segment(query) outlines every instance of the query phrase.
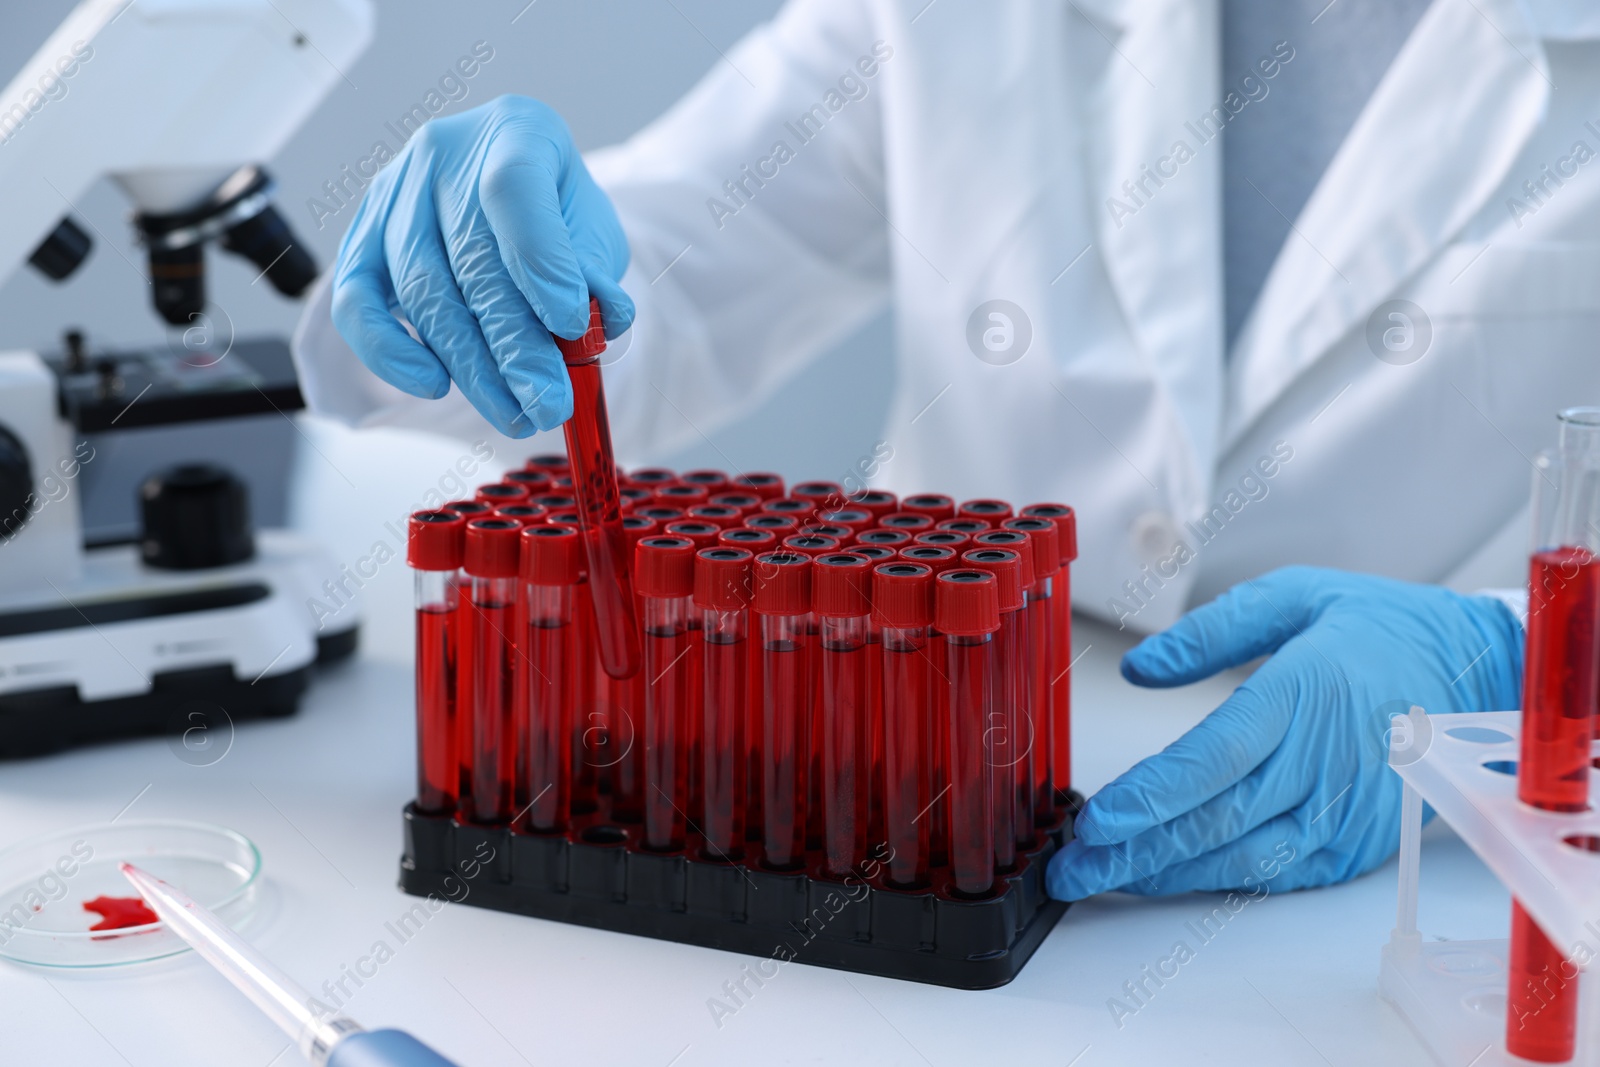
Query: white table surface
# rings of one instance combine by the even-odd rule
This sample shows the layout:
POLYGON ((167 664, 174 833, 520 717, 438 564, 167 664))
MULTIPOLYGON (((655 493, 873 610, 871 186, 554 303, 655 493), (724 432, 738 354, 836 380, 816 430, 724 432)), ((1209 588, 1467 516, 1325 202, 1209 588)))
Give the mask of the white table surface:
MULTIPOLYGON (((345 1008, 367 1027, 403 1026, 466 1067, 591 1063, 656 1067, 764 1063, 870 1063, 942 1066, 1000 1062, 1096 1067, 1117 1064, 1420 1064, 1427 1057, 1401 1018, 1375 993, 1379 953, 1394 919, 1394 862, 1352 883, 1322 890, 1270 895, 1244 909, 1205 945, 1188 929, 1219 902, 1199 895, 1157 900, 1110 896, 1073 906, 1013 984, 987 993, 958 991, 789 964, 719 1027, 707 1005, 751 958, 455 905, 448 905, 357 990, 345 1008), (1134 1014, 1117 1023, 1107 1003, 1183 939, 1196 954, 1134 1014)), ((110 818, 179 817, 225 824, 255 840, 264 855, 266 900, 251 939, 313 992, 392 935, 384 928, 416 902, 396 889, 402 809, 414 776, 407 580, 396 562, 372 588, 361 656, 322 673, 293 719, 239 725, 228 755, 207 768, 187 765, 160 739, 104 746, 0 766, 0 844, 110 818)), ((0 1065, 282 1067, 303 1062, 273 1027, 199 960, 188 954, 155 963, 85 973, 0 965, 0 1065)), ((1089 792, 1182 733, 1228 692, 1239 674, 1178 690, 1144 691, 1122 682, 1115 664, 1132 637, 1080 619, 1076 635, 1076 784, 1089 792)), ((1454 939, 1504 936, 1510 902, 1496 881, 1448 829, 1435 824, 1425 833, 1421 925, 1424 936, 1454 939)), ((354 518, 331 504, 313 509, 356 531, 334 541, 339 552, 365 547, 403 502, 354 518)), ((407 461, 391 444, 374 457, 338 460, 343 481, 360 485, 407 461)), ((324 498, 353 508, 341 486, 324 498)))

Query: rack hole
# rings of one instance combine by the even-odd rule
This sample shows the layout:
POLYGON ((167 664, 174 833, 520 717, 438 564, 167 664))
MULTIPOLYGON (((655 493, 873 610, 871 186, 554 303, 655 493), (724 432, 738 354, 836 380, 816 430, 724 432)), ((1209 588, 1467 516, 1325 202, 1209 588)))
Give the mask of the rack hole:
POLYGON ((1486 769, 1495 773, 1513 776, 1517 775, 1517 760, 1494 760, 1485 762, 1481 765, 1486 769))
POLYGON ((587 828, 582 833, 583 840, 591 844, 606 845, 622 844, 626 839, 624 831, 618 827, 601 825, 587 828))
POLYGON ((1507 742, 1512 740, 1511 735, 1499 730, 1488 727, 1472 726, 1462 726, 1445 730, 1448 735, 1468 742, 1490 744, 1507 742))

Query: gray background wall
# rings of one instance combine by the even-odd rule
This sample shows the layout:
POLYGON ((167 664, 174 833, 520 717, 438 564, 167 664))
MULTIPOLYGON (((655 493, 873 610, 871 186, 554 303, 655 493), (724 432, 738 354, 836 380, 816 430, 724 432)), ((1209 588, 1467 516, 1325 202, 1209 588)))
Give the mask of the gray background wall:
MULTIPOLYGON (((771 16, 779 0, 534 0, 473 0, 463 3, 379 0, 375 41, 277 159, 266 161, 278 181, 280 208, 323 265, 331 261, 351 212, 343 210, 318 230, 305 202, 384 132, 383 125, 406 110, 477 40, 489 43, 496 52, 448 113, 475 106, 506 92, 543 98, 566 116, 581 148, 595 148, 624 138, 659 114, 696 81, 749 27, 771 16)), ((744 469, 775 469, 792 476, 846 469, 875 439, 892 385, 889 325, 881 318, 838 347, 815 372, 801 376, 772 403, 712 433, 714 442, 649 460, 682 467, 726 465, 719 452, 734 457, 744 469), (858 385, 842 398, 825 388, 848 368, 858 385)), ((128 205, 114 185, 102 180, 73 208, 99 231, 96 251, 75 277, 56 285, 26 268, 0 286, 0 348, 53 346, 67 324, 83 327, 95 342, 115 346, 163 343, 165 328, 150 308, 145 284, 122 257, 143 261, 128 226, 128 205)), ((220 435, 209 427, 115 435, 84 475, 84 500, 92 524, 101 526, 131 517, 132 484, 147 470, 168 459, 226 448, 228 459, 252 475, 259 518, 280 521, 286 508, 282 474, 290 465, 304 472, 307 441, 331 455, 372 446, 323 427, 298 431, 270 415, 220 435)), ((227 308, 241 334, 290 334, 300 306, 251 281, 257 269, 235 258, 212 253, 208 264, 211 299, 227 308)), ((67 0, 8 3, 0 43, 0 78, 8 79, 74 5, 67 0)))

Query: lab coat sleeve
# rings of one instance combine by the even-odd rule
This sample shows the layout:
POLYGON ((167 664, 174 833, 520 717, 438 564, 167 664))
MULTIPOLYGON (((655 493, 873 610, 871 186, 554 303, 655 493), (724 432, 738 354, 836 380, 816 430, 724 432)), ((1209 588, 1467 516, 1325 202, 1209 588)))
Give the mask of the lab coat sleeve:
POLYGON ((608 368, 607 385, 619 456, 640 456, 688 443, 771 395, 812 360, 882 307, 890 291, 883 153, 884 65, 894 63, 893 49, 875 33, 871 11, 863 0, 791 0, 772 22, 749 34, 665 115, 624 144, 590 157, 593 173, 615 202, 634 253, 624 286, 640 307, 627 352, 608 368))
MULTIPOLYGON (((791 0, 771 23, 758 27, 725 54, 693 89, 660 118, 621 145, 592 153, 585 160, 618 209, 633 254, 623 285, 639 306, 635 325, 604 360, 613 434, 619 458, 627 462, 690 442, 770 396, 811 361, 874 314, 887 301, 889 278, 882 143, 883 64, 894 62, 892 47, 878 39, 866 0, 791 0)), ((455 388, 442 400, 418 400, 386 386, 367 371, 331 326, 326 276, 314 291, 293 347, 309 407, 352 425, 407 425, 471 439, 496 436, 455 388)))

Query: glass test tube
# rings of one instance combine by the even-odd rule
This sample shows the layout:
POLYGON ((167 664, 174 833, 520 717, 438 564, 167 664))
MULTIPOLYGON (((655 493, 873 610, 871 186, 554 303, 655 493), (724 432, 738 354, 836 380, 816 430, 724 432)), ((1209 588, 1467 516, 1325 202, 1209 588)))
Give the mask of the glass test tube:
POLYGON ((470 788, 460 805, 468 821, 490 825, 505 825, 512 817, 515 766, 514 719, 518 649, 515 630, 521 526, 515 521, 489 518, 469 521, 464 534, 464 569, 469 578, 471 656, 470 666, 472 702, 467 776, 470 788))
MULTIPOLYGON (((1600 408, 1579 408, 1561 412, 1556 491, 1552 500, 1536 480, 1535 549, 1531 560, 1518 791, 1519 800, 1543 810, 1575 812, 1587 809, 1594 719, 1600 692, 1600 517, 1600 408)), ((1578 1004, 1578 977, 1563 973, 1574 967, 1519 903, 1514 900, 1508 964, 1509 977, 1506 1047, 1511 1054, 1539 1062, 1565 1062, 1574 1055, 1578 1004)))
POLYGON ((545 525, 525 528, 521 535, 521 565, 525 602, 525 647, 519 661, 525 710, 524 726, 517 747, 522 760, 514 801, 528 828, 537 832, 564 832, 569 826, 573 751, 570 739, 578 723, 578 679, 590 666, 581 646, 575 612, 582 553, 580 534, 570 527, 545 525))
POLYGON ((819 556, 814 561, 812 606, 819 625, 820 665, 817 707, 820 738, 812 747, 817 750, 824 872, 839 879, 850 874, 867 859, 872 758, 868 659, 871 653, 868 637, 872 569, 864 558, 843 552, 819 556))
POLYGON ((929 806, 933 796, 932 782, 934 730, 930 680, 934 677, 928 652, 929 628, 933 613, 933 570, 922 564, 901 561, 877 564, 873 578, 873 608, 881 628, 881 674, 884 741, 883 764, 885 833, 890 852, 886 865, 888 883, 900 889, 920 889, 929 885, 931 862, 929 806))
POLYGON ((1059 570, 1054 582, 1053 596, 1054 662, 1059 664, 1051 682, 1051 747, 1049 765, 1053 805, 1058 812, 1067 810, 1071 785, 1071 699, 1072 627, 1070 565, 1077 556, 1075 513, 1070 506, 1051 503, 1031 505, 1023 509, 1023 516, 1049 518, 1056 524, 1059 553, 1059 570))
POLYGON ((722 546, 700 550, 696 555, 694 601, 702 616, 703 691, 702 770, 704 859, 730 861, 742 858, 746 834, 747 774, 750 758, 748 738, 749 669, 750 665, 749 609, 752 596, 751 551, 741 548, 722 546))
POLYGON ((761 623, 762 728, 761 732, 762 858, 765 867, 792 871, 803 863, 806 831, 810 639, 805 630, 812 596, 812 563, 810 557, 788 550, 757 555, 753 568, 754 589, 753 608, 761 623))
MULTIPOLYGON (((461 799, 469 795, 471 786, 470 778, 473 719, 474 675, 471 666, 474 661, 472 607, 470 595, 471 580, 464 568, 456 576, 459 591, 456 625, 457 650, 456 691, 456 738, 455 749, 458 765, 458 780, 456 792, 459 809, 461 799)), ((454 501, 445 505, 444 509, 459 514, 465 522, 494 516, 490 504, 479 501, 454 501)))
POLYGON ((984 751, 984 735, 993 711, 995 659, 994 635, 1000 625, 998 582, 992 573, 956 568, 939 575, 935 582, 935 626, 945 637, 946 654, 943 707, 949 719, 950 759, 948 816, 950 892, 960 898, 983 897, 993 890, 995 845, 992 769, 984 751))
MULTIPOLYGON (((1050 754, 1052 746, 1051 680, 1068 665, 1057 661, 1054 634, 1054 583, 1060 567, 1057 533, 1054 523, 1048 519, 1023 517, 1005 521, 1004 528, 1027 533, 1031 540, 1034 581, 1029 590, 1027 611, 1029 634, 1030 706, 1032 710, 1031 755, 1028 770, 1031 777, 1019 787, 1028 793, 1027 809, 1032 815, 1032 824, 1037 830, 1053 827, 1056 817, 1050 774, 1050 754)), ((1018 822, 1019 847, 1029 847, 1020 837, 1027 827, 1018 822)))
POLYGON ((463 561, 464 519, 453 511, 418 511, 409 518, 407 552, 409 565, 414 569, 417 760, 418 784, 415 804, 419 811, 442 814, 455 811, 460 779, 457 749, 457 691, 459 592, 457 576, 463 561))
MULTIPOLYGON (((990 767, 994 812, 996 870, 1007 873, 1015 869, 1019 816, 1016 785, 1019 778, 1018 763, 1026 767, 1027 750, 1022 743, 1026 735, 1027 652, 1026 613, 1026 575, 1020 554, 1011 548, 985 547, 970 550, 962 556, 964 565, 993 574, 999 584, 999 627, 994 636, 995 666, 993 704, 985 732, 985 758, 990 767)), ((1031 841, 1032 809, 1027 810, 1026 833, 1031 841)))
POLYGON ((699 713, 693 699, 694 671, 691 616, 694 585, 694 546, 687 538, 660 536, 641 539, 637 547, 635 570, 644 617, 644 848, 668 852, 684 847, 687 815, 690 808, 689 769, 692 736, 699 733, 699 713))
POLYGON ((563 426, 586 554, 589 592, 594 605, 595 632, 604 670, 613 678, 628 678, 639 670, 641 662, 634 601, 623 530, 608 416, 598 358, 606 347, 599 302, 591 298, 590 328, 576 341, 555 338, 567 366, 574 397, 574 414, 563 426))
MULTIPOLYGON (((1009 703, 1005 706, 1006 724, 1008 783, 997 782, 997 804, 1002 794, 1009 795, 1013 811, 1007 822, 1017 847, 1028 848, 1034 843, 1036 814, 1033 792, 1037 711, 1033 684, 1031 627, 1033 614, 1029 591, 1035 582, 1035 550, 1029 532, 1000 529, 977 535, 974 540, 975 550, 996 549, 1013 551, 1018 557, 1020 587, 1016 614, 1008 620, 1002 605, 1002 629, 997 635, 997 656, 1010 676, 1005 683, 1009 703)), ((1003 604, 1011 594, 1002 579, 1003 604)))
MULTIPOLYGON (((643 818, 644 786, 644 713, 646 678, 643 670, 626 679, 613 679, 597 667, 596 679, 605 721, 590 728, 586 734, 589 757, 609 779, 612 817, 618 822, 637 823, 643 818)), ((635 514, 624 518, 623 525, 630 557, 635 554, 639 540, 656 534, 658 527, 654 520, 635 514)), ((642 620, 643 612, 641 607, 636 616, 642 620)))

